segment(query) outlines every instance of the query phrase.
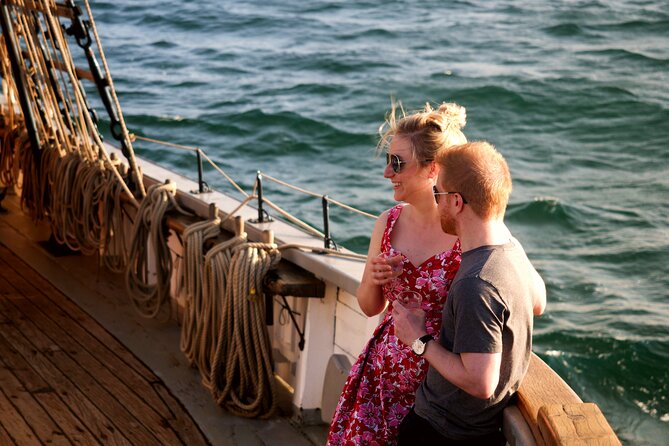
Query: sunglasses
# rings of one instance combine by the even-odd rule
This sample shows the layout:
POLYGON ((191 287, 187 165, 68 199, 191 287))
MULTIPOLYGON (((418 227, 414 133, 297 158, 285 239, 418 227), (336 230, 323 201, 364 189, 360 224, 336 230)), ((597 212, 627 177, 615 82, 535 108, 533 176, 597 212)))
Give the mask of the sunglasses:
POLYGON ((437 186, 433 186, 433 193, 435 200, 435 201, 438 205, 439 201, 439 196, 442 195, 458 194, 462 197, 463 204, 467 204, 467 201, 461 193, 457 192, 439 192, 436 187, 437 186))
POLYGON ((394 173, 400 173, 403 164, 406 164, 406 162, 402 160, 399 156, 394 154, 386 153, 386 159, 387 165, 391 165, 394 173))

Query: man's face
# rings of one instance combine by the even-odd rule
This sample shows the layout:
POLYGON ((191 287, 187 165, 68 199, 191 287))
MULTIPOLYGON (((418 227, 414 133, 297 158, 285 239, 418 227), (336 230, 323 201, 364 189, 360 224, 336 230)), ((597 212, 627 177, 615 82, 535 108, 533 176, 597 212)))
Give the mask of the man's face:
MULTIPOLYGON (((454 204, 452 195, 439 195, 438 207, 440 218, 440 224, 442 229, 445 233, 457 236, 456 227, 456 220, 453 214, 454 204)), ((444 184, 444 173, 442 170, 439 174, 436 188, 438 192, 444 192, 442 184, 444 184)))

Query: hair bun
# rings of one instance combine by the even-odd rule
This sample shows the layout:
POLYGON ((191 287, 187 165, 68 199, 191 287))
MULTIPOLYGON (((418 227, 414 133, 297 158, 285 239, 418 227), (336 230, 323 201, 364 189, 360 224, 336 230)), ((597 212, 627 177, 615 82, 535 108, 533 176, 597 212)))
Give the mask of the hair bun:
POLYGON ((446 128, 450 126, 454 126, 461 130, 466 124, 466 112, 465 108, 455 103, 445 103, 445 102, 441 104, 436 112, 441 115, 442 121, 442 128, 446 128))

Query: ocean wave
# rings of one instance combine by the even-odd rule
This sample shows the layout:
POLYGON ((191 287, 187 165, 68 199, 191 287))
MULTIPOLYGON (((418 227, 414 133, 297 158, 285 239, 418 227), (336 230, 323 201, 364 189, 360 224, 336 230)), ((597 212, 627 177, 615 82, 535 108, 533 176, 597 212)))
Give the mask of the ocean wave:
POLYGON ((641 64, 648 67, 655 68, 665 68, 669 66, 669 59, 665 59, 648 55, 643 53, 620 48, 610 48, 606 49, 581 51, 577 54, 596 56, 606 61, 606 63, 612 64, 624 62, 628 63, 641 64))
MULTIPOLYGON (((293 69, 301 71, 310 70, 325 73, 329 76, 337 74, 351 74, 360 75, 363 73, 373 72, 380 69, 395 67, 392 63, 382 60, 373 59, 360 54, 338 55, 309 53, 309 54, 294 53, 282 60, 281 68, 284 70, 289 70, 293 69)), ((274 64, 275 60, 270 62, 274 64)))
POLYGON ((644 35, 659 33, 665 35, 669 30, 669 20, 666 13, 661 19, 643 20, 638 19, 613 23, 594 24, 587 27, 596 30, 611 31, 638 32, 644 35))
POLYGON ((401 39, 401 36, 394 32, 381 28, 371 28, 367 29, 363 29, 352 33, 351 32, 338 35, 336 37, 337 40, 346 41, 350 40, 365 39, 390 39, 392 40, 401 39))
POLYGON ((578 230, 585 216, 582 211, 573 206, 566 204, 555 198, 537 198, 532 201, 520 203, 511 204, 507 207, 506 218, 509 222, 516 223, 528 223, 534 225, 552 225, 566 229, 573 230, 578 230))
POLYGON ((522 94, 499 85, 486 85, 472 89, 462 89, 454 92, 454 96, 462 103, 467 103, 471 102, 478 103, 489 103, 494 102, 497 107, 505 107, 522 108, 531 104, 522 94))
POLYGON ((552 36, 561 37, 579 37, 588 36, 588 33, 585 32, 582 27, 575 23, 561 23, 561 24, 550 26, 543 28, 543 31, 552 36))

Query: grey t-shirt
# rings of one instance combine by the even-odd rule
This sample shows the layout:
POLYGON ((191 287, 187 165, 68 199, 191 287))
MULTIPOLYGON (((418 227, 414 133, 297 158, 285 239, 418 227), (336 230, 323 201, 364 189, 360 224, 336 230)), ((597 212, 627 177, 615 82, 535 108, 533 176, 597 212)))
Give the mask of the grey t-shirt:
POLYGON ((453 281, 443 311, 443 321, 439 342, 448 350, 454 353, 502 353, 499 383, 492 397, 486 400, 474 397, 447 381, 437 370, 430 366, 426 379, 417 390, 415 412, 427 420, 446 437, 460 439, 492 433, 501 426, 501 413, 511 397, 518 388, 528 368, 531 350, 533 319, 533 297, 539 292, 533 279, 533 268, 523 250, 513 239, 505 245, 483 246, 463 253, 460 268, 453 281))

